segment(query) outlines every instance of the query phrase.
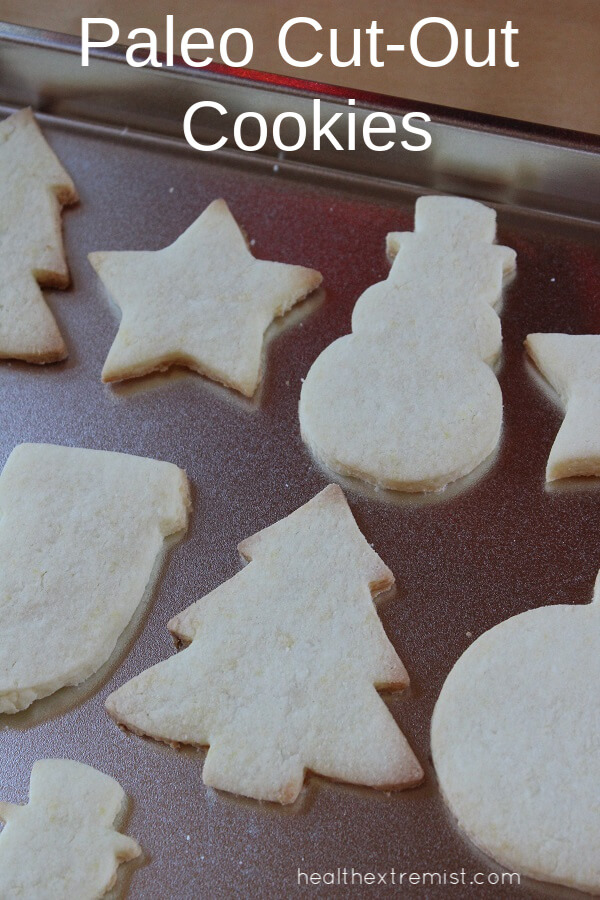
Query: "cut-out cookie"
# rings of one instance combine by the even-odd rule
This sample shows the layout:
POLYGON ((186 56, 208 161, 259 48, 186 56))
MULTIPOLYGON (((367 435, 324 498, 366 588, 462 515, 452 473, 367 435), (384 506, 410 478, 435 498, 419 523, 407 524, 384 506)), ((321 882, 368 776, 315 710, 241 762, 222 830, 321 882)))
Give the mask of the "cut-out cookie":
POLYGON ((118 381, 168 369, 172 365, 184 365, 247 396, 253 396, 261 377, 261 360, 264 332, 275 317, 281 316, 320 285, 323 277, 316 271, 299 266, 256 260, 250 252, 244 236, 224 201, 217 200, 171 245, 157 252, 94 252, 89 258, 112 298, 122 311, 122 321, 104 366, 101 379, 106 382, 118 381))
POLYGON ((515 253, 509 248, 493 245, 496 212, 478 203, 461 198, 423 197, 416 203, 415 232, 389 236, 388 250, 397 254, 388 279, 369 288, 357 302, 352 317, 353 333, 336 340, 314 362, 302 387, 299 412, 302 436, 317 458, 340 475, 353 476, 383 487, 406 491, 434 491, 475 469, 497 447, 502 421, 502 395, 491 367, 501 351, 501 326, 494 307, 501 297, 503 278, 515 269, 515 253))
POLYGON ((115 883, 119 864, 140 856, 141 849, 135 840, 115 830, 114 823, 126 801, 125 793, 116 780, 84 764, 65 759, 45 759, 35 763, 31 771, 29 804, 22 806, 0 802, 0 821, 7 823, 0 834, 0 896, 5 900, 20 898, 27 900, 95 900, 105 894, 115 883))
POLYGON ((34 363, 51 363, 67 357, 67 350, 54 318, 43 297, 40 287, 66 288, 70 280, 62 242, 61 208, 77 201, 78 197, 72 181, 45 140, 30 109, 23 109, 0 123, 0 259, 2 274, 0 285, 0 358, 12 358, 34 363))
POLYGON ((64 686, 80 684, 108 661, 117 641, 141 601, 165 538, 186 528, 189 499, 186 474, 173 464, 118 453, 36 444, 23 444, 13 450, 0 477, 0 713, 15 713, 64 686))
POLYGON ((540 371, 558 394, 566 410, 566 415, 550 452, 545 476, 548 482, 574 476, 600 476, 600 335, 535 334, 528 335, 525 344, 528 353, 540 371))
POLYGON ((105 705, 116 721, 134 731, 167 742, 210 745, 202 774, 207 785, 259 799, 290 803, 298 797, 307 769, 338 780, 383 788, 403 788, 421 782, 423 771, 375 687, 406 687, 409 679, 377 616, 372 597, 393 585, 393 576, 359 531, 341 489, 330 485, 302 508, 238 545, 242 557, 252 561, 241 572, 169 622, 171 633, 190 645, 178 654, 142 673, 109 696, 105 705))
POLYGON ((600 581, 596 582, 593 604, 586 606, 555 605, 528 611, 499 624, 479 638, 457 662, 446 681, 434 711, 432 723, 432 754, 442 793, 461 826, 473 842, 510 871, 600 894, 600 581))

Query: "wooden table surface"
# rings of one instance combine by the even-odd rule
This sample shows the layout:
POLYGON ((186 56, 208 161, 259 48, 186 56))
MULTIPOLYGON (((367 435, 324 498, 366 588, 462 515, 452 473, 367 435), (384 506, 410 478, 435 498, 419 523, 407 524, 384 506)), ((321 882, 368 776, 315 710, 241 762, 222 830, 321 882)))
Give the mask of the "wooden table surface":
MULTIPOLYGON (((190 0, 127 0, 68 0, 0 0, 0 17, 7 21, 80 35, 82 16, 113 18, 119 25, 123 43, 130 29, 147 26, 158 32, 161 48, 164 44, 166 12, 174 14, 176 39, 191 27, 205 27, 218 37, 230 26, 246 27, 253 34, 255 50, 251 68, 297 76, 429 102, 600 134, 600 0, 342 0, 205 0, 201 3, 190 0), (442 16, 454 23, 464 47, 464 28, 473 28, 475 53, 487 50, 487 28, 501 29, 509 18, 520 33, 514 37, 514 56, 521 63, 517 69, 504 66, 471 68, 458 56, 445 68, 427 68, 416 63, 407 52, 389 56, 384 68, 373 68, 363 62, 362 67, 337 68, 325 59, 311 69, 293 70, 282 61, 277 48, 277 35, 284 21, 299 15, 315 17, 325 29, 319 36, 308 28, 298 30, 293 46, 299 55, 304 42, 307 57, 328 45, 327 29, 338 27, 341 53, 349 48, 353 28, 366 28, 374 18, 385 31, 385 42, 408 44, 411 26, 425 16, 442 16)), ((431 26, 423 33, 422 52, 443 58, 449 46, 449 36, 441 26, 431 26)))

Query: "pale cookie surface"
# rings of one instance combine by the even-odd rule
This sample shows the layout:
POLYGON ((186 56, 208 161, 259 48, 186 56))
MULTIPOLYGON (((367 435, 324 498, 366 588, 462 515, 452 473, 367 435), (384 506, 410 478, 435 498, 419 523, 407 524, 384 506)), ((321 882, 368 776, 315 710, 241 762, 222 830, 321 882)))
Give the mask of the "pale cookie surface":
POLYGON ((474 843, 510 871, 600 894, 600 589, 598 580, 592 605, 558 605, 529 610, 498 625, 479 638, 457 662, 446 681, 434 711, 432 723, 432 754, 441 790, 459 825, 474 843))
POLYGON ((0 802, 0 822, 6 823, 0 835, 0 896, 5 900, 93 900, 102 896, 114 885, 119 864, 139 856, 142 852, 136 841, 114 830, 114 822, 126 801, 125 794, 116 780, 84 764, 65 759, 45 759, 35 763, 31 772, 29 804, 22 806, 0 802))
POLYGON ((23 109, 0 123, 0 260, 2 272, 0 287, 0 358, 15 358, 34 363, 47 363, 65 359, 67 350, 54 318, 43 297, 40 287, 65 288, 69 283, 69 274, 63 248, 61 224, 61 207, 77 201, 78 197, 72 181, 45 140, 30 109, 23 109))
POLYGON ((186 528, 189 501, 186 473, 171 464, 117 453, 37 444, 22 444, 13 450, 0 477, 0 713, 15 713, 66 685, 77 685, 98 670, 108 659, 141 600, 166 537, 186 528))
POLYGON ((546 472, 547 481, 576 476, 600 476, 600 335, 537 334, 529 334, 525 343, 527 351, 541 372, 557 393, 566 411, 566 415, 550 452, 546 472))
POLYGON ((168 623, 173 634, 190 646, 127 683, 107 698, 106 707, 115 720, 136 732, 168 742, 210 745, 202 774, 207 785, 259 799, 293 803, 301 790, 306 769, 338 780, 385 788, 409 787, 422 781, 423 771, 375 687, 406 687, 409 678, 380 622, 371 597, 394 584, 392 574, 362 536, 339 487, 331 485, 291 515, 239 544, 241 556, 252 561, 238 574, 168 623))
POLYGON ((217 200, 170 246, 155 252, 94 252, 89 258, 122 314, 121 324, 104 366, 102 378, 108 382, 137 377, 178 364, 191 368, 248 396, 253 395, 261 378, 261 360, 264 332, 275 317, 281 316, 320 285, 322 278, 318 272, 299 266, 256 260, 250 252, 243 235, 224 201, 217 200))
POLYGON ((494 307, 501 298, 503 279, 515 269, 515 254, 511 249, 491 244, 495 233, 495 212, 475 202, 459 198, 427 197, 417 200, 414 233, 389 235, 388 251, 396 256, 387 280, 369 288, 357 301, 352 318, 352 333, 337 340, 320 355, 309 371, 301 392, 299 415, 303 438, 318 459, 333 471, 397 491, 435 491, 476 468, 497 447, 502 423, 502 395, 491 367, 501 351, 501 326, 494 307))

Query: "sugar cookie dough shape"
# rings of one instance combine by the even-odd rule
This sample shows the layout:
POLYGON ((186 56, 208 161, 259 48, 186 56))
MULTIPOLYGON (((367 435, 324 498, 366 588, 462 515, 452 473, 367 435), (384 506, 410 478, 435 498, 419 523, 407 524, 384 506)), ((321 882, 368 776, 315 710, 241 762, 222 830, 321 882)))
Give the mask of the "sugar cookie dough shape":
POLYGON ((51 363, 67 357, 67 350, 54 318, 43 297, 40 287, 66 288, 70 280, 63 247, 61 227, 61 207, 77 202, 77 193, 72 181, 45 140, 30 109, 23 109, 0 123, 0 260, 2 271, 0 287, 0 358, 12 358, 34 363, 51 363))
POLYGON ((384 788, 410 787, 422 781, 423 771, 375 687, 406 687, 409 678, 381 625, 371 598, 393 584, 392 574, 362 536, 339 487, 330 485, 302 508, 238 545, 241 555, 251 562, 241 572, 173 619, 167 627, 189 647, 129 681, 106 700, 107 709, 116 721, 135 732, 170 743, 210 745, 202 774, 207 785, 254 798, 289 803, 297 799, 307 769, 338 780, 384 788))
POLYGON ((528 353, 544 376, 556 391, 566 410, 566 415, 550 452, 546 470, 547 482, 574 476, 600 476, 600 335, 536 334, 528 335, 525 344, 528 353))
POLYGON ((119 864, 140 856, 141 850, 136 841, 114 830, 114 822, 126 801, 125 794, 117 781, 87 765, 66 759, 45 759, 35 763, 31 771, 29 804, 22 806, 0 802, 0 821, 6 823, 0 835, 0 896, 5 900, 65 900, 69 898, 92 900, 103 896, 115 883, 119 864))
POLYGON ((441 790, 459 825, 473 842, 508 870, 600 895, 600 580, 596 581, 593 604, 548 606, 524 612, 492 628, 469 647, 450 672, 439 698, 432 719, 432 754, 441 790))
POLYGON ((497 447, 502 423, 502 395, 491 367, 501 353, 501 323, 494 308, 501 298, 503 279, 515 270, 515 251, 495 244, 495 211, 471 200, 436 196, 417 199, 414 233, 390 234, 387 249, 395 259, 387 280, 371 287, 357 301, 352 318, 352 333, 335 341, 315 360, 302 387, 299 412, 302 436, 318 459, 333 471, 397 491, 435 491, 476 468, 497 447))
POLYGON ((88 678, 108 660, 119 638, 142 599, 165 538, 186 528, 189 498, 186 474, 172 464, 118 453, 36 444, 21 444, 12 451, 0 478, 0 713, 15 713, 66 685, 76 685, 88 678))
POLYGON ((106 382, 118 381, 168 369, 172 365, 184 365, 247 396, 253 396, 261 377, 261 360, 264 332, 275 317, 281 316, 320 285, 323 277, 316 271, 299 266, 257 260, 251 254, 241 230, 223 200, 215 200, 173 244, 159 251, 125 252, 94 252, 89 258, 113 300, 122 311, 120 327, 103 368, 102 379, 106 382))

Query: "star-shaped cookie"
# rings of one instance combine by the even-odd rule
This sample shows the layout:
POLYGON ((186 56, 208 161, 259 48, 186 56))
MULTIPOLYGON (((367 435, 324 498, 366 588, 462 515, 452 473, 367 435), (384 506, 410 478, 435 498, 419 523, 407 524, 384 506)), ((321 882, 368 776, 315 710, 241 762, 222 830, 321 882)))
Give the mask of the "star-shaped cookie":
POLYGON ((261 360, 264 332, 274 318, 283 314, 317 288, 323 279, 319 272, 299 266, 256 260, 250 252, 245 239, 224 200, 215 200, 173 244, 159 251, 123 252, 93 252, 89 258, 112 298, 122 311, 122 321, 102 371, 102 381, 119 381, 167 369, 173 365, 184 365, 249 396, 254 394, 261 377, 261 360))

